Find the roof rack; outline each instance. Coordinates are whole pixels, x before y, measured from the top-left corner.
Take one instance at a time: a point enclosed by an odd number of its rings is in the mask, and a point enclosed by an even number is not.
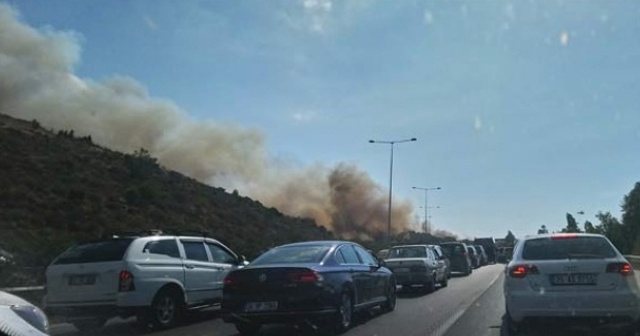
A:
[[[156,236],[169,235],[184,236],[188,236],[211,237],[206,231],[194,230],[163,229],[144,229],[146,230],[134,231],[129,231],[117,232],[112,234],[112,238],[136,237],[147,236]]]

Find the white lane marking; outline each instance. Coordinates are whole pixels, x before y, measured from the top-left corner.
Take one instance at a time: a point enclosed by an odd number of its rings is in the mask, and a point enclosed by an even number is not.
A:
[[[489,284],[485,290],[481,292],[471,300],[463,303],[461,307],[446,320],[442,323],[441,323],[433,330],[427,336],[441,336],[445,334],[454,324],[466,311],[473,303],[477,300],[490,288],[491,288],[502,274],[500,271],[495,277]]]

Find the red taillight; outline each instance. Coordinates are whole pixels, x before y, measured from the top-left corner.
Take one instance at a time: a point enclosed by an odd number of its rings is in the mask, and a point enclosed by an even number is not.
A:
[[[626,263],[623,262],[619,263],[609,263],[607,266],[606,272],[609,273],[618,273],[624,276],[628,275],[633,274],[633,269],[629,263]]]
[[[128,271],[124,270],[122,270],[119,274],[119,291],[122,292],[131,291],[135,290],[134,277],[132,273]]]
[[[236,282],[234,278],[228,275],[224,280],[224,286],[232,286],[236,284]]]
[[[523,278],[527,276],[529,274],[537,274],[539,273],[538,268],[534,265],[515,265],[517,266],[512,266],[509,270],[509,275],[514,278]]]
[[[573,233],[561,233],[557,234],[553,234],[551,237],[551,239],[573,239],[577,237],[577,234]]]
[[[319,282],[323,280],[323,277],[318,273],[314,271],[310,270],[305,270],[301,271],[295,271],[288,274],[288,276],[289,280],[293,282],[306,283],[310,283]]]

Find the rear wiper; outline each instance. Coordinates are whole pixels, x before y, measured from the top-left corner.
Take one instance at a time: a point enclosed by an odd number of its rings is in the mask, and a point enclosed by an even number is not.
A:
[[[567,259],[596,259],[603,258],[603,256],[602,255],[594,254],[567,254]]]

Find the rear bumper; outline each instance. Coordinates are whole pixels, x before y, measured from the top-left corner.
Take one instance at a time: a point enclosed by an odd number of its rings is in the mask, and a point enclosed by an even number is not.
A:
[[[431,281],[430,275],[429,277],[426,272],[404,272],[400,273],[395,273],[396,280],[396,284],[406,286],[418,284],[424,284],[427,282]]]
[[[273,312],[253,313],[231,312],[227,312],[223,311],[222,320],[228,323],[237,323],[241,322],[250,323],[266,324],[277,323],[293,323],[308,319],[321,319],[329,317],[337,313],[336,309],[330,308],[332,309],[324,309],[320,310],[296,312],[292,311],[288,312]]]
[[[587,293],[583,292],[541,292],[526,291],[528,292],[505,293],[506,304],[508,313],[514,321],[520,322],[526,318],[549,317],[589,317],[620,318],[627,319],[631,322],[640,319],[640,298],[634,293],[629,291],[623,292],[610,291],[592,292]]]
[[[89,305],[81,304],[54,304],[52,305],[48,305],[43,309],[49,318],[54,317],[68,322],[78,320],[85,320],[89,318],[94,318],[98,317],[103,318],[122,317],[124,318],[135,315],[139,310],[145,307],[120,307],[114,304]]]

